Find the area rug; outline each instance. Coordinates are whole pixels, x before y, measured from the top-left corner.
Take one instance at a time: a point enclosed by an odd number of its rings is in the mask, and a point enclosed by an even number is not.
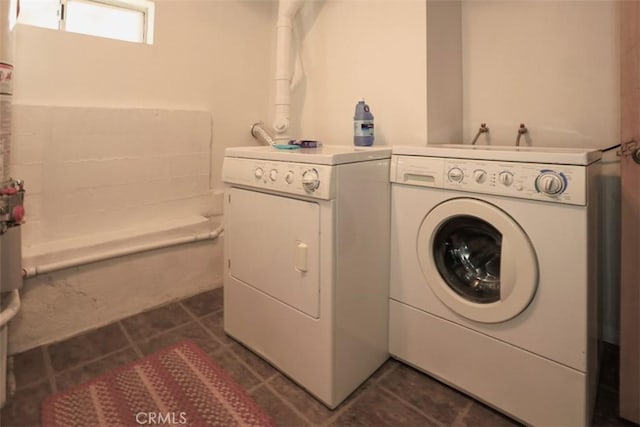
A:
[[[194,342],[184,341],[98,377],[74,388],[51,395],[42,404],[42,423],[44,427],[70,427],[164,425],[207,426],[273,426],[272,421],[235,381],[217,365]]]

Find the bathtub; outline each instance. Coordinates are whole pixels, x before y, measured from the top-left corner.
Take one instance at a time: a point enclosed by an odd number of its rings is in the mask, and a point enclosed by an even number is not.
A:
[[[25,280],[21,293],[22,307],[11,323],[11,333],[9,337],[9,354],[19,353],[41,345],[59,341],[86,331],[100,327],[133,314],[221,286],[223,270],[222,216],[206,217],[195,216],[164,223],[149,224],[142,228],[60,242],[55,242],[36,248],[24,248],[23,265]]]

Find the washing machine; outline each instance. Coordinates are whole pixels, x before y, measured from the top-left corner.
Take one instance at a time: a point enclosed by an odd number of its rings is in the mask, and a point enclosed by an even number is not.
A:
[[[363,148],[325,145],[320,147],[281,151],[270,146],[227,148],[223,165],[223,179],[225,183],[225,212],[224,330],[230,335],[268,361],[330,408],[334,408],[373,373],[388,357],[388,287],[390,216],[390,184],[388,180],[391,148]]]
[[[449,145],[419,147],[394,147],[390,172],[392,191],[390,287],[390,354],[526,424],[546,426],[588,426],[595,398],[597,378],[598,201],[597,186],[600,152],[576,149]]]

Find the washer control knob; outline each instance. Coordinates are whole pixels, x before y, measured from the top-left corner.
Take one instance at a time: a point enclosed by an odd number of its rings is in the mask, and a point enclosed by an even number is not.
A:
[[[484,170],[480,169],[476,169],[473,173],[474,179],[476,182],[481,184],[485,182],[487,178],[487,172]]]
[[[448,171],[448,177],[450,181],[459,183],[463,181],[464,177],[464,173],[460,168],[454,167]]]
[[[541,192],[548,195],[557,195],[562,193],[566,188],[566,183],[564,178],[561,174],[551,171],[545,171],[538,176],[535,181],[535,185],[538,192]]]
[[[316,169],[309,169],[304,172],[302,176],[302,185],[306,192],[311,193],[317,189],[320,185],[320,181],[318,173]]]
[[[271,169],[269,175],[269,177],[272,182],[277,180],[278,171],[275,169]]]
[[[258,179],[262,179],[262,178],[264,174],[263,169],[260,167],[259,167],[255,169],[254,174],[255,178]]]
[[[288,171],[285,176],[285,181],[287,184],[291,184],[293,182],[294,176],[294,172],[292,171]]]
[[[504,171],[499,174],[499,179],[502,184],[507,187],[511,186],[513,184],[514,180],[513,174],[510,172]]]

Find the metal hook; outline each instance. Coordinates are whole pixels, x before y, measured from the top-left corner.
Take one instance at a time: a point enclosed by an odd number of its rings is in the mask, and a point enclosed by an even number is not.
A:
[[[640,143],[634,139],[633,139],[621,144],[620,152],[622,156],[626,156],[630,155],[632,159],[635,162],[640,165]]]
[[[528,133],[528,129],[526,128],[524,123],[521,123],[519,128],[515,144],[516,147],[519,147],[520,143],[520,139],[522,135]]]
[[[486,133],[489,132],[489,128],[486,125],[486,123],[481,123],[477,133],[472,141],[471,145],[475,145],[477,140],[482,133]]]

